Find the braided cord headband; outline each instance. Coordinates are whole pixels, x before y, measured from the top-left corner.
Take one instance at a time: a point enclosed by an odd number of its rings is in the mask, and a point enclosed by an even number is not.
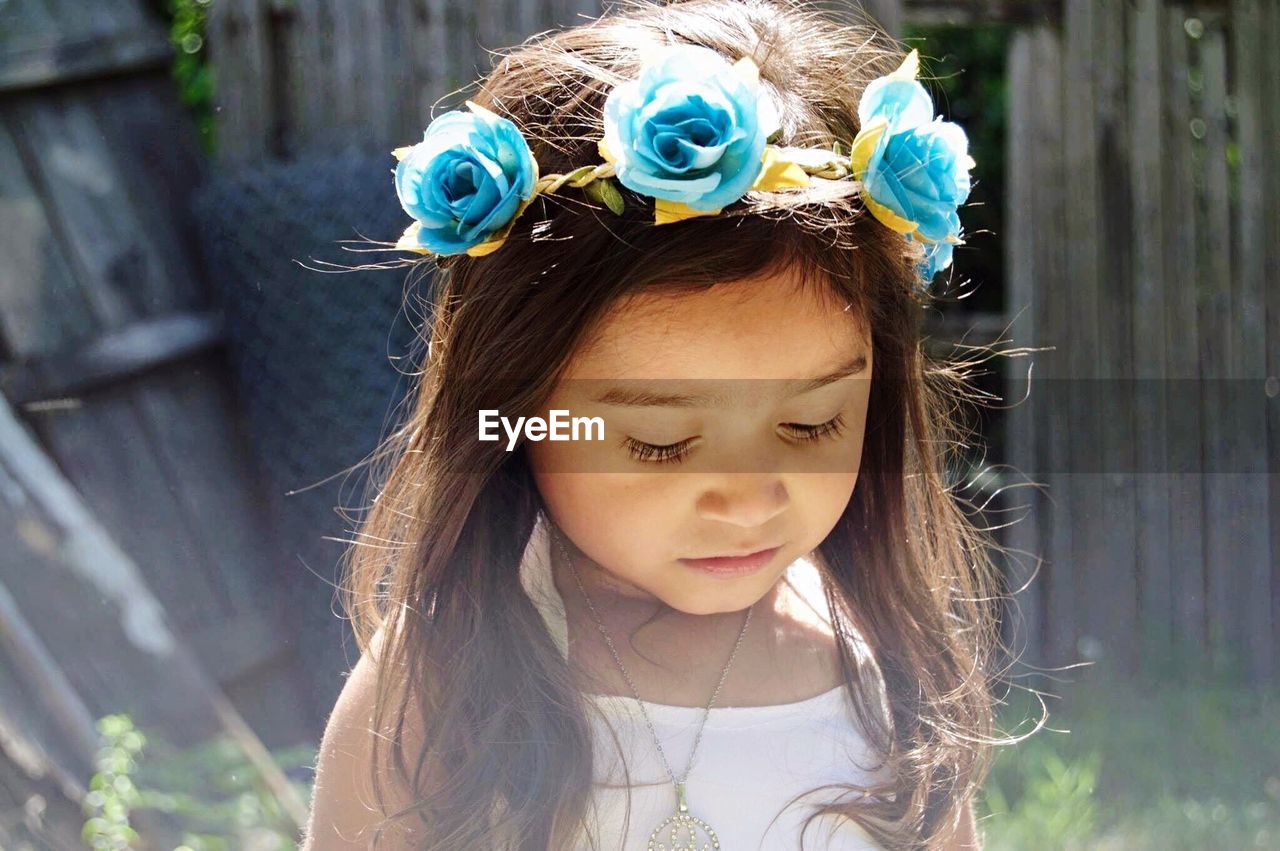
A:
[[[913,49],[898,69],[869,83],[857,107],[861,128],[846,153],[838,140],[830,149],[775,146],[781,132],[776,108],[761,88],[758,68],[748,56],[732,63],[712,49],[694,45],[670,45],[647,56],[638,79],[613,87],[604,104],[605,136],[596,143],[603,163],[543,176],[525,138],[513,122],[469,100],[467,110],[453,110],[432,121],[419,144],[396,149],[395,188],[402,208],[414,219],[393,248],[423,254],[485,256],[502,246],[517,218],[539,193],[558,193],[565,185],[580,189],[619,216],[625,207],[615,181],[638,194],[654,198],[654,225],[717,214],[751,190],[780,191],[809,186],[812,179],[859,181],[859,195],[869,212],[889,228],[925,245],[925,258],[918,271],[926,283],[951,263],[953,245],[962,244],[958,207],[968,198],[973,160],[968,154],[968,138],[960,126],[934,116],[933,100],[918,80],[919,54]]]

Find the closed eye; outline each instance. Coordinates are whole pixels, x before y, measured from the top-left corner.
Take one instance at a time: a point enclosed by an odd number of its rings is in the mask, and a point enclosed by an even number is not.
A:
[[[633,459],[648,463],[680,463],[689,455],[689,449],[697,438],[691,438],[671,444],[657,445],[639,441],[627,436],[622,443]],[[816,425],[791,423],[782,425],[792,439],[804,443],[814,442],[827,438],[835,438],[843,434],[846,425],[842,413],[830,420]]]

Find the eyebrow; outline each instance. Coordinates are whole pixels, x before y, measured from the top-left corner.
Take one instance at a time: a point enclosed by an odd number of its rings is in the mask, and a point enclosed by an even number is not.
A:
[[[612,387],[595,397],[593,401],[604,405],[635,407],[678,407],[682,408],[722,406],[728,401],[723,394],[667,394],[644,388]],[[866,353],[860,353],[828,375],[806,381],[791,395],[800,395],[862,372],[868,367]]]

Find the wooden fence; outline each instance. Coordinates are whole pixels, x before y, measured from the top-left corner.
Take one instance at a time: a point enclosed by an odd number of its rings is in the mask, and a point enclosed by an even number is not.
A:
[[[1258,682],[1275,678],[1280,637],[1280,517],[1280,399],[1280,289],[1276,285],[1280,262],[1280,112],[1276,104],[1280,10],[1272,0],[1194,3],[1135,0],[1123,3],[1068,0],[1060,26],[1028,26],[1011,42],[1006,252],[1013,339],[1056,348],[1037,357],[1029,402],[1012,411],[1010,422],[1011,461],[1049,489],[1033,495],[1033,516],[1012,530],[1013,545],[1046,558],[1040,577],[1022,598],[1022,633],[1040,660],[1056,664],[1091,658],[1127,671],[1174,661],[1170,648],[1205,648],[1214,664],[1238,667]],[[1017,375],[1008,394],[1016,401],[1026,389],[1025,375]]]
[[[1048,666],[1099,659],[1127,672],[1151,666],[1178,642],[1240,666],[1257,681],[1274,678],[1280,630],[1279,521],[1280,428],[1275,398],[1280,322],[1277,276],[1277,111],[1267,92],[1280,82],[1275,55],[1280,14],[1271,0],[969,0],[878,0],[865,5],[893,33],[907,23],[1016,24],[1009,52],[1006,257],[1009,336],[1018,345],[1054,347],[1036,355],[1030,400],[1007,413],[1009,464],[1046,488],[1006,490],[1004,502],[1029,514],[1004,533],[1004,542],[1027,553],[1009,568],[1016,586],[1044,558],[1034,582],[1020,594],[1010,636],[1031,661]],[[354,144],[385,148],[418,139],[433,102],[488,70],[482,47],[499,48],[600,9],[589,0],[365,0],[218,0],[209,39],[219,77],[221,151],[227,162]],[[1007,399],[1018,400],[1026,389],[1025,360],[1012,360]]]
[[[19,733],[29,734],[67,771],[88,780],[95,732],[85,719],[127,710],[138,724],[180,745],[226,730],[233,711],[224,690],[274,746],[306,741],[319,721],[299,684],[301,664],[276,597],[280,580],[271,523],[256,507],[262,500],[219,345],[221,332],[210,306],[187,200],[207,170],[169,74],[172,52],[163,23],[138,0],[103,0],[81,9],[68,4],[22,3],[0,11],[0,405],[0,474],[7,485],[0,501],[0,591],[13,603],[0,612],[0,701]]]
[[[219,95],[218,151],[226,161],[253,160],[267,155],[294,156],[313,150],[354,145],[378,150],[411,143],[420,137],[434,102],[485,73],[491,65],[486,51],[517,44],[533,33],[600,15],[600,0],[268,0],[217,0],[210,8],[208,40],[217,75]],[[893,30],[902,18],[902,0],[868,0],[867,10]],[[921,3],[941,16],[954,3]]]

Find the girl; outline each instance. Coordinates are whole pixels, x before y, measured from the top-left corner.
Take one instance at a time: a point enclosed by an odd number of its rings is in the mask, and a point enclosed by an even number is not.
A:
[[[396,247],[426,254],[435,268],[434,317],[412,414],[377,455],[376,497],[350,555],[349,606],[362,656],[336,705],[321,745],[307,849],[863,849],[978,848],[970,801],[986,772],[993,728],[989,665],[998,644],[989,546],[943,481],[964,375],[923,355],[918,324],[929,277],[948,264],[971,166],[959,128],[933,118],[914,63],[879,30],[779,0],[692,0],[667,4],[634,2],[587,24],[533,38],[503,58],[464,109],[434,119],[419,146],[397,150],[396,192],[413,221]],[[554,441],[557,411],[604,427]]]

